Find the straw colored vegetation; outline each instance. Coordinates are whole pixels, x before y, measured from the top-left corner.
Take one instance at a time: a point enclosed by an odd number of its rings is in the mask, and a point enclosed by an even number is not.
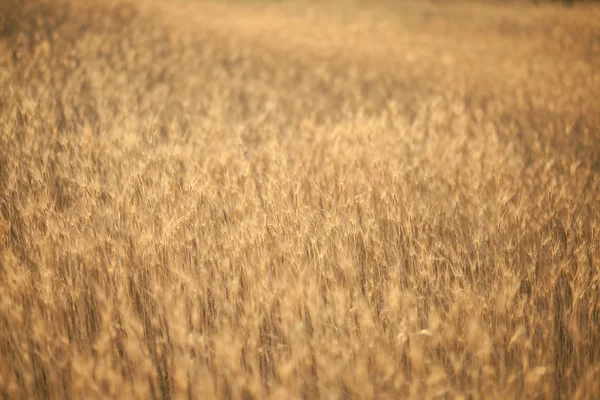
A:
[[[410,398],[599,398],[600,392],[600,10],[594,6],[441,4],[398,2],[272,2],[114,1],[15,0],[2,2],[0,25],[0,398],[224,398],[387,399]]]

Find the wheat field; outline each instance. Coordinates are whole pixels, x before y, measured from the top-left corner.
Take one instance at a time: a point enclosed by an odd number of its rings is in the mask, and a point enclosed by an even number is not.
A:
[[[583,4],[566,7],[548,4],[403,1],[225,1],[5,0],[0,2],[0,399],[213,399],[482,399],[486,398],[595,399],[600,393],[600,7]]]

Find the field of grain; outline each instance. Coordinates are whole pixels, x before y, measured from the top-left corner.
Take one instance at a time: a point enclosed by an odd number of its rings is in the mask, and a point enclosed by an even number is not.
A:
[[[272,399],[448,399],[512,398],[595,399],[600,394],[600,6],[409,2],[220,1],[6,0],[0,3],[0,398]]]

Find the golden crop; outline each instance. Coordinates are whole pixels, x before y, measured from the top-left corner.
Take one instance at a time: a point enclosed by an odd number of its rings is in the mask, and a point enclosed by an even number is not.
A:
[[[591,399],[600,397],[600,10],[597,6],[437,4],[418,2],[247,2],[153,1],[9,0],[0,4],[0,398],[135,398],[144,399],[267,398],[346,399],[546,398]]]

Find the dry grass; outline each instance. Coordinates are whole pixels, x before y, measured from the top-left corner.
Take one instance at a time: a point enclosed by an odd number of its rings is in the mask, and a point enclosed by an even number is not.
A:
[[[216,4],[177,0],[158,6],[143,0],[128,4],[53,0],[18,0],[1,5],[0,36],[0,398],[440,398],[597,398],[600,394],[600,72],[600,10],[596,7],[469,6],[410,3],[370,5],[238,2]]]

